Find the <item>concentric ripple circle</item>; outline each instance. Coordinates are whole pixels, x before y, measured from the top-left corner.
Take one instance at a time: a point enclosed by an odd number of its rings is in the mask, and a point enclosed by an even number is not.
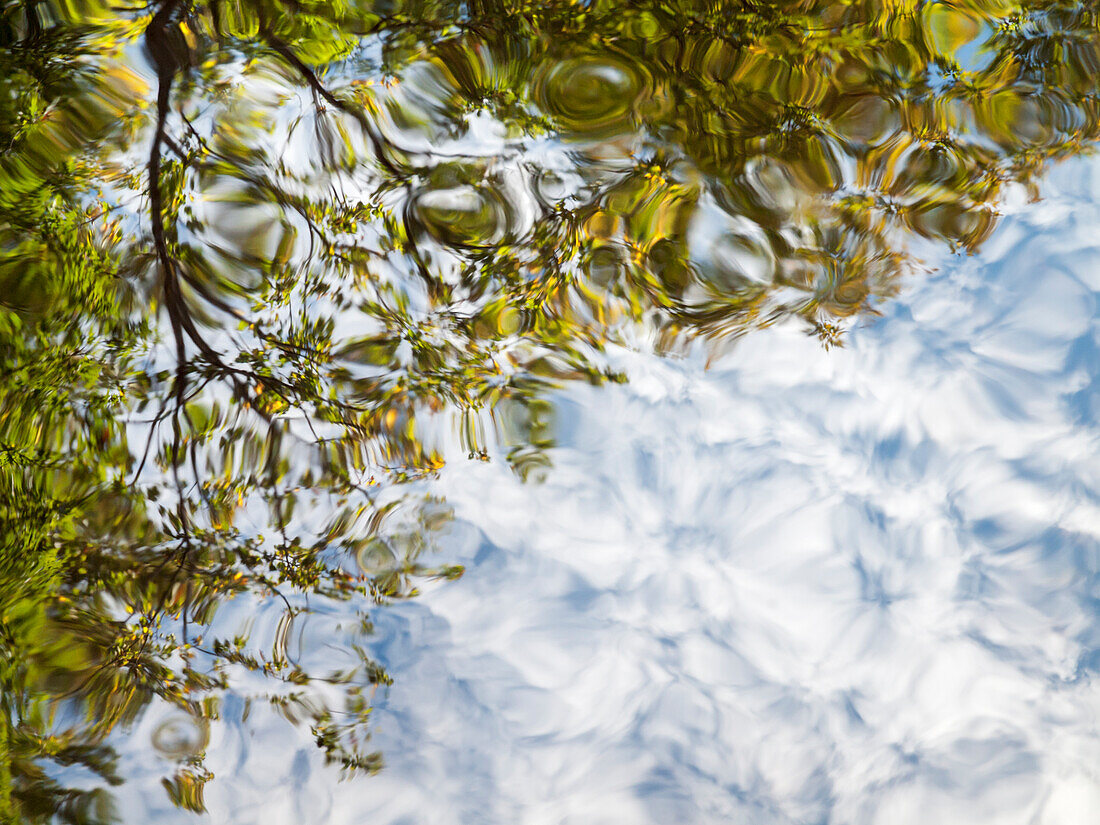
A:
[[[152,733],[151,740],[154,749],[163,756],[174,759],[184,759],[192,757],[203,751],[208,743],[209,733],[207,726],[203,721],[183,714],[176,714],[161,722]]]
[[[501,242],[508,233],[510,221],[507,205],[502,197],[490,187],[460,184],[443,188],[426,188],[414,196],[411,209],[413,221],[435,239],[444,244],[462,247],[487,247]]]
[[[611,133],[629,128],[637,101],[646,87],[646,79],[641,70],[624,59],[608,53],[564,59],[551,65],[537,76],[534,95],[540,107],[563,131],[588,134]]]

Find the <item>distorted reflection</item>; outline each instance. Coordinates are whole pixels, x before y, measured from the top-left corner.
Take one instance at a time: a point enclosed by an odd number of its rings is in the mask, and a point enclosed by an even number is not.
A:
[[[612,342],[672,353],[696,340],[715,351],[757,328],[790,320],[831,346],[842,343],[845,325],[892,295],[919,264],[906,249],[916,236],[972,252],[991,234],[1005,187],[1035,185],[1047,162],[1085,150],[1097,136],[1100,33],[1088,4],[1060,1],[742,3],[411,0],[381,3],[159,1],[135,6],[44,0],[6,4],[0,12],[0,444],[0,821],[111,821],[110,786],[122,782],[108,738],[157,708],[149,746],[179,768],[164,784],[175,805],[203,811],[204,752],[230,694],[266,700],[347,772],[378,770],[382,757],[369,746],[371,696],[391,679],[369,654],[370,610],[414,595],[425,577],[457,577],[460,567],[433,566],[432,552],[451,515],[426,485],[442,463],[439,440],[454,422],[471,457],[485,457],[488,438],[501,440],[517,473],[532,480],[548,470],[548,390],[566,381],[620,380],[600,353]],[[99,779],[79,788],[66,785],[63,766],[82,766]],[[340,656],[309,657],[307,638],[323,638]],[[320,607],[345,602],[342,621]]]

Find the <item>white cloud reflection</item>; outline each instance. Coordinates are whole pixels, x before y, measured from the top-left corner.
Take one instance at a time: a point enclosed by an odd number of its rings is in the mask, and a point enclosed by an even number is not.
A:
[[[513,825],[724,823],[771,825],[1090,825],[1100,810],[1100,449],[1100,231],[1100,164],[1080,160],[1056,170],[1041,204],[1017,204],[981,255],[939,260],[940,270],[883,307],[886,318],[852,333],[847,349],[828,351],[793,328],[754,333],[716,367],[620,352],[629,385],[569,388],[559,396],[554,469],[542,485],[524,485],[500,462],[451,461],[438,485],[459,517],[446,562],[468,565],[464,579],[430,586],[418,600],[376,612],[375,652],[397,681],[378,709],[376,740],[389,766],[377,777],[338,784],[304,739],[293,757],[286,723],[256,721],[214,735],[229,739],[210,749],[207,764],[218,777],[206,794],[213,821],[240,823],[507,823]],[[122,791],[127,809],[170,813],[133,783]]]

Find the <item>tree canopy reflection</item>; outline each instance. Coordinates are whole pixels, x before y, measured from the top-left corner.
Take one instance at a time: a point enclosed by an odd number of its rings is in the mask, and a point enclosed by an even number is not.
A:
[[[202,811],[207,733],[222,712],[221,696],[263,677],[258,694],[294,723],[309,726],[324,754],[351,774],[381,766],[368,741],[372,690],[390,679],[361,642],[372,607],[415,595],[423,577],[457,577],[460,568],[432,567],[431,550],[451,515],[424,484],[442,464],[433,428],[456,416],[471,457],[485,457],[489,438],[502,437],[515,470],[525,477],[548,462],[547,390],[564,382],[620,380],[600,355],[612,342],[670,353],[699,340],[715,351],[755,329],[782,321],[802,324],[828,346],[841,343],[845,324],[888,298],[917,267],[906,246],[916,235],[972,252],[995,227],[998,200],[1008,185],[1032,186],[1047,162],[1088,149],[1097,134],[1100,43],[1091,5],[1057,0],[661,2],[476,0],[467,2],[246,0],[118,6],[92,0],[23,0],[0,12],[0,582],[0,820],[93,822],[115,818],[106,787],[121,781],[108,737],[155,706],[173,709],[150,743],[178,766],[163,783],[176,805]],[[300,667],[287,649],[288,628],[316,604],[351,601],[359,625],[341,629],[348,660],[324,671]],[[257,643],[226,610],[242,600],[279,612],[274,642]],[[100,777],[98,790],[69,788],[55,766],[82,765]]]

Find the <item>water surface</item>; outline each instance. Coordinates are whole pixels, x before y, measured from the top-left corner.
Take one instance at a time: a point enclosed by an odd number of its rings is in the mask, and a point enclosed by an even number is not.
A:
[[[1082,3],[733,4],[473,3],[183,5],[170,0],[137,9],[38,2],[3,11],[0,128],[0,482],[0,820],[16,822],[742,823],[1085,823],[1100,805],[1097,440],[1098,306],[1097,19]]]

